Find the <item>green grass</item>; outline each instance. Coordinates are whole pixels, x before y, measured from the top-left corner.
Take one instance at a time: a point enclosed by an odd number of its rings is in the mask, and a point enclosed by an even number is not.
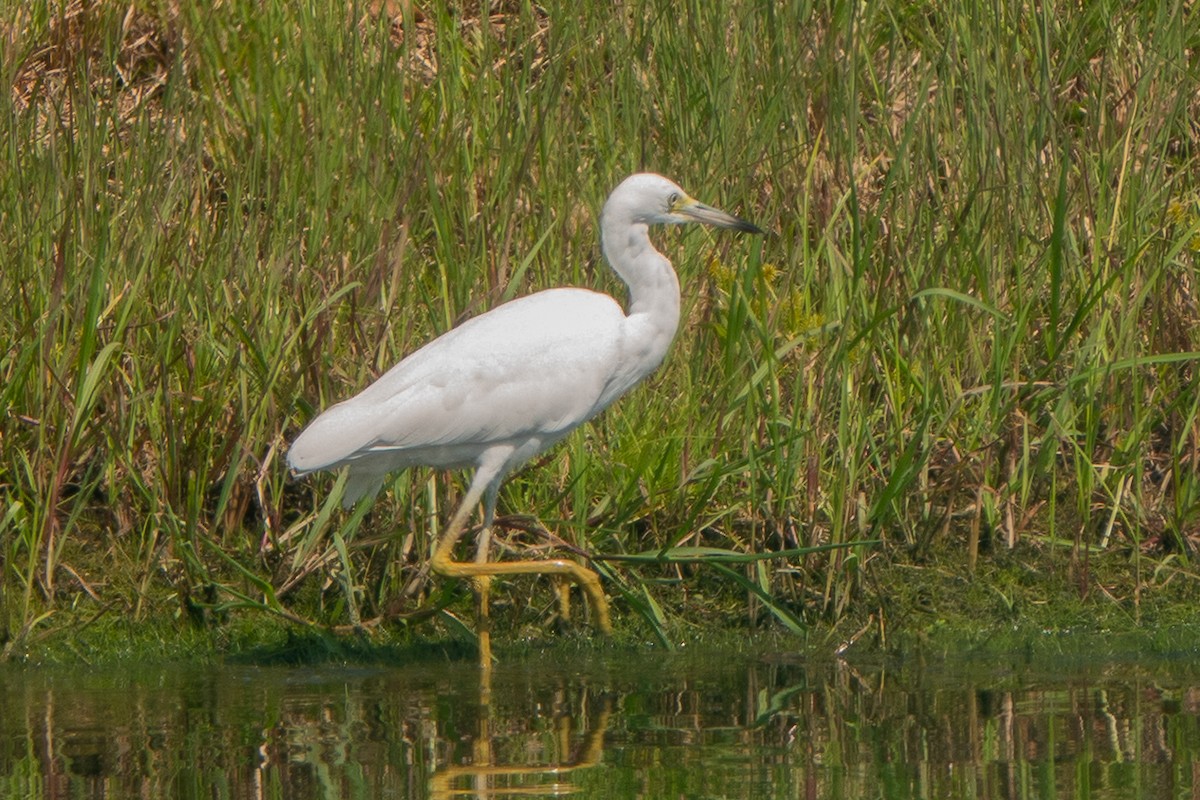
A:
[[[504,487],[501,512],[528,513],[591,554],[664,553],[664,563],[612,561],[602,565],[627,626],[671,640],[716,624],[819,625],[832,640],[886,619],[903,564],[950,570],[968,584],[988,581],[988,562],[1023,547],[1035,574],[1070,570],[1069,592],[1090,603],[1128,602],[1134,625],[1147,598],[1189,601],[1199,588],[1192,554],[1200,531],[1196,271],[1200,242],[1199,19],[1183,4],[656,3],[613,8],[501,3],[487,22],[473,8],[431,4],[401,20],[385,20],[354,4],[310,3],[17,3],[4,1],[0,70],[12,99],[0,109],[0,356],[0,636],[7,656],[36,650],[37,637],[107,615],[219,625],[232,613],[271,613],[333,626],[430,607],[449,628],[466,609],[463,586],[413,579],[463,480],[418,469],[400,476],[364,518],[322,508],[334,478],[289,479],[283,460],[286,444],[318,410],[358,389],[428,338],[517,294],[566,283],[623,291],[599,258],[595,217],[606,193],[628,172],[649,168],[773,231],[764,240],[662,230],[655,238],[682,274],[685,321],[667,364],[646,384]],[[550,593],[518,581],[498,600],[513,625],[542,626],[550,617]],[[696,545],[730,552],[719,567],[671,559]]]

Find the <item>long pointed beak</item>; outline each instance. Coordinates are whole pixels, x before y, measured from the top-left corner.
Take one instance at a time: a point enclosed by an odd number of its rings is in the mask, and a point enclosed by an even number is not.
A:
[[[765,232],[750,222],[689,198],[677,208],[675,213],[690,220],[704,224],[748,233],[761,234]]]

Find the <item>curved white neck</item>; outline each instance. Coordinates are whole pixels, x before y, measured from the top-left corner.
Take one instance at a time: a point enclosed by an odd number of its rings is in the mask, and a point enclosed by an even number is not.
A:
[[[646,322],[666,336],[663,353],[669,344],[678,326],[681,300],[679,282],[670,262],[654,248],[649,238],[647,225],[615,217],[606,208],[601,217],[601,242],[603,254],[611,267],[628,287],[629,293],[628,317],[644,316]]]

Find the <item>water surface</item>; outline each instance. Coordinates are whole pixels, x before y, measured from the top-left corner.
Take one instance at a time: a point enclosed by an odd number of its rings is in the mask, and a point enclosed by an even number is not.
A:
[[[406,798],[476,796],[569,796],[607,798],[1174,798],[1200,795],[1200,669],[1188,659],[1030,662],[1019,658],[960,663],[874,663],[738,653],[680,654],[646,651],[585,657],[558,653],[501,662],[487,687],[471,662],[427,661],[414,665],[292,668],[242,666],[0,671],[0,797]]]

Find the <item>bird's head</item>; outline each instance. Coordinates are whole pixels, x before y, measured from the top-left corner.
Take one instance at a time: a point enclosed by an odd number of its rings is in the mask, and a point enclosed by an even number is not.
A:
[[[702,203],[693,198],[674,182],[660,175],[651,173],[640,173],[628,177],[613,191],[605,205],[604,216],[624,219],[631,223],[652,224],[684,224],[693,222],[751,233],[762,233],[761,229],[749,222]]]

